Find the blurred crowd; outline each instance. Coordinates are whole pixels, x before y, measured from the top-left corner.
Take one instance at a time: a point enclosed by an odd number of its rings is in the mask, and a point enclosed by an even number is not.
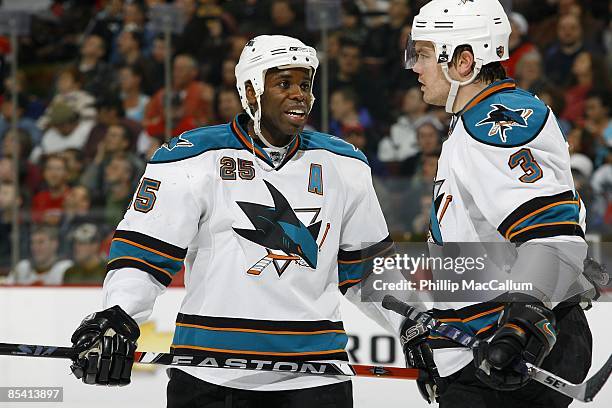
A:
[[[99,284],[104,279],[106,256],[114,228],[121,219],[149,157],[166,139],[165,130],[168,125],[173,136],[195,127],[228,122],[242,110],[235,86],[234,68],[245,42],[257,34],[283,34],[298,38],[322,52],[322,37],[307,18],[307,0],[149,0],[139,1],[117,0],[48,0],[44,8],[31,13],[31,34],[19,37],[19,70],[15,81],[10,76],[10,41],[0,37],[0,273],[4,282],[22,284]],[[447,132],[451,116],[424,103],[415,74],[402,68],[402,57],[414,14],[426,0],[342,0],[339,27],[330,30],[326,55],[329,66],[329,133],[345,139],[365,152],[370,162],[379,199],[394,239],[423,240],[428,229],[432,184],[441,147]],[[509,76],[516,79],[518,86],[537,95],[552,108],[569,143],[574,181],[588,209],[588,233],[597,233],[605,239],[612,235],[612,122],[610,78],[612,74],[612,28],[609,17],[612,1],[592,0],[507,0],[512,29],[509,60],[504,63]],[[181,33],[173,33],[170,48],[150,11],[162,3],[174,3],[183,21]],[[164,58],[169,52],[172,66],[169,125],[165,121]],[[321,74],[314,79],[317,101],[308,126],[322,130]],[[21,261],[11,270],[11,234],[14,219],[19,220]],[[17,114],[18,130],[11,130],[11,115]],[[19,158],[18,180],[13,167],[15,151]],[[17,201],[19,212],[14,218],[13,203]]]

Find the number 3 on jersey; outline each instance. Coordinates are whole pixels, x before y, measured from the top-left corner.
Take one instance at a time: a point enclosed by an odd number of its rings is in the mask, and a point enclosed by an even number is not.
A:
[[[525,174],[518,178],[522,183],[534,183],[543,177],[543,172],[541,168],[534,158],[530,150],[526,148],[523,148],[510,156],[508,163],[509,167],[513,169],[520,165]]]
[[[155,191],[158,191],[160,186],[161,182],[157,180],[147,178],[143,178],[138,188],[136,197],[135,197],[133,206],[135,210],[141,212],[146,213],[150,211],[153,207],[155,203],[156,199]]]

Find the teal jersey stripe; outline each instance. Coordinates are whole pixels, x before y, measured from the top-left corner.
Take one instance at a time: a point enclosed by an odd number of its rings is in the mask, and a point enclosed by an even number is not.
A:
[[[362,279],[366,266],[371,262],[368,260],[361,262],[348,264],[338,263],[338,269],[339,283],[349,280]]]
[[[113,241],[111,245],[109,257],[109,262],[120,257],[132,257],[137,258],[155,266],[161,268],[174,275],[182,269],[183,263],[182,261],[177,261],[129,244],[121,241]]]
[[[345,349],[348,339],[346,333],[327,333],[307,335],[272,334],[231,331],[223,331],[177,326],[174,335],[173,346],[185,345],[219,349],[251,352],[288,353],[316,352]]]
[[[579,208],[577,204],[562,204],[550,208],[540,213],[536,214],[522,222],[509,232],[510,234],[532,225],[559,222],[579,222]]]

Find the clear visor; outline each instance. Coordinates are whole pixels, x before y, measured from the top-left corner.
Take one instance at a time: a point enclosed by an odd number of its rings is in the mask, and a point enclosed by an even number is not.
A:
[[[403,63],[405,69],[412,69],[416,63],[418,57],[416,51],[415,42],[412,38],[412,35],[410,34],[407,39],[407,41],[404,50],[404,59]]]

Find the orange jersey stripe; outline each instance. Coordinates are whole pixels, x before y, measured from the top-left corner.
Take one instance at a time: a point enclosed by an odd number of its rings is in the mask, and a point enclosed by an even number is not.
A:
[[[568,204],[574,204],[578,205],[580,203],[577,201],[561,201],[559,202],[550,204],[532,212],[525,216],[520,219],[510,226],[506,232],[506,234],[505,238],[509,240],[508,236],[513,229],[518,225],[527,219],[548,209],[559,205]]]
[[[578,223],[576,222],[564,221],[563,222],[559,222],[545,223],[532,225],[524,228],[512,234],[507,239],[511,239],[515,236],[523,232],[533,229],[545,226],[558,225],[578,225]]]
[[[183,261],[183,259],[181,258],[177,258],[156,250],[148,247],[129,240],[122,238],[113,238],[112,241],[117,241],[124,242],[129,244],[159,255],[160,255],[169,259],[179,261]]]
[[[475,99],[471,102],[464,108],[462,113],[464,113],[470,109],[481,101],[486,98],[493,93],[497,92],[504,89],[513,89],[517,86],[513,83],[504,83],[491,88],[479,95],[475,97]]]

